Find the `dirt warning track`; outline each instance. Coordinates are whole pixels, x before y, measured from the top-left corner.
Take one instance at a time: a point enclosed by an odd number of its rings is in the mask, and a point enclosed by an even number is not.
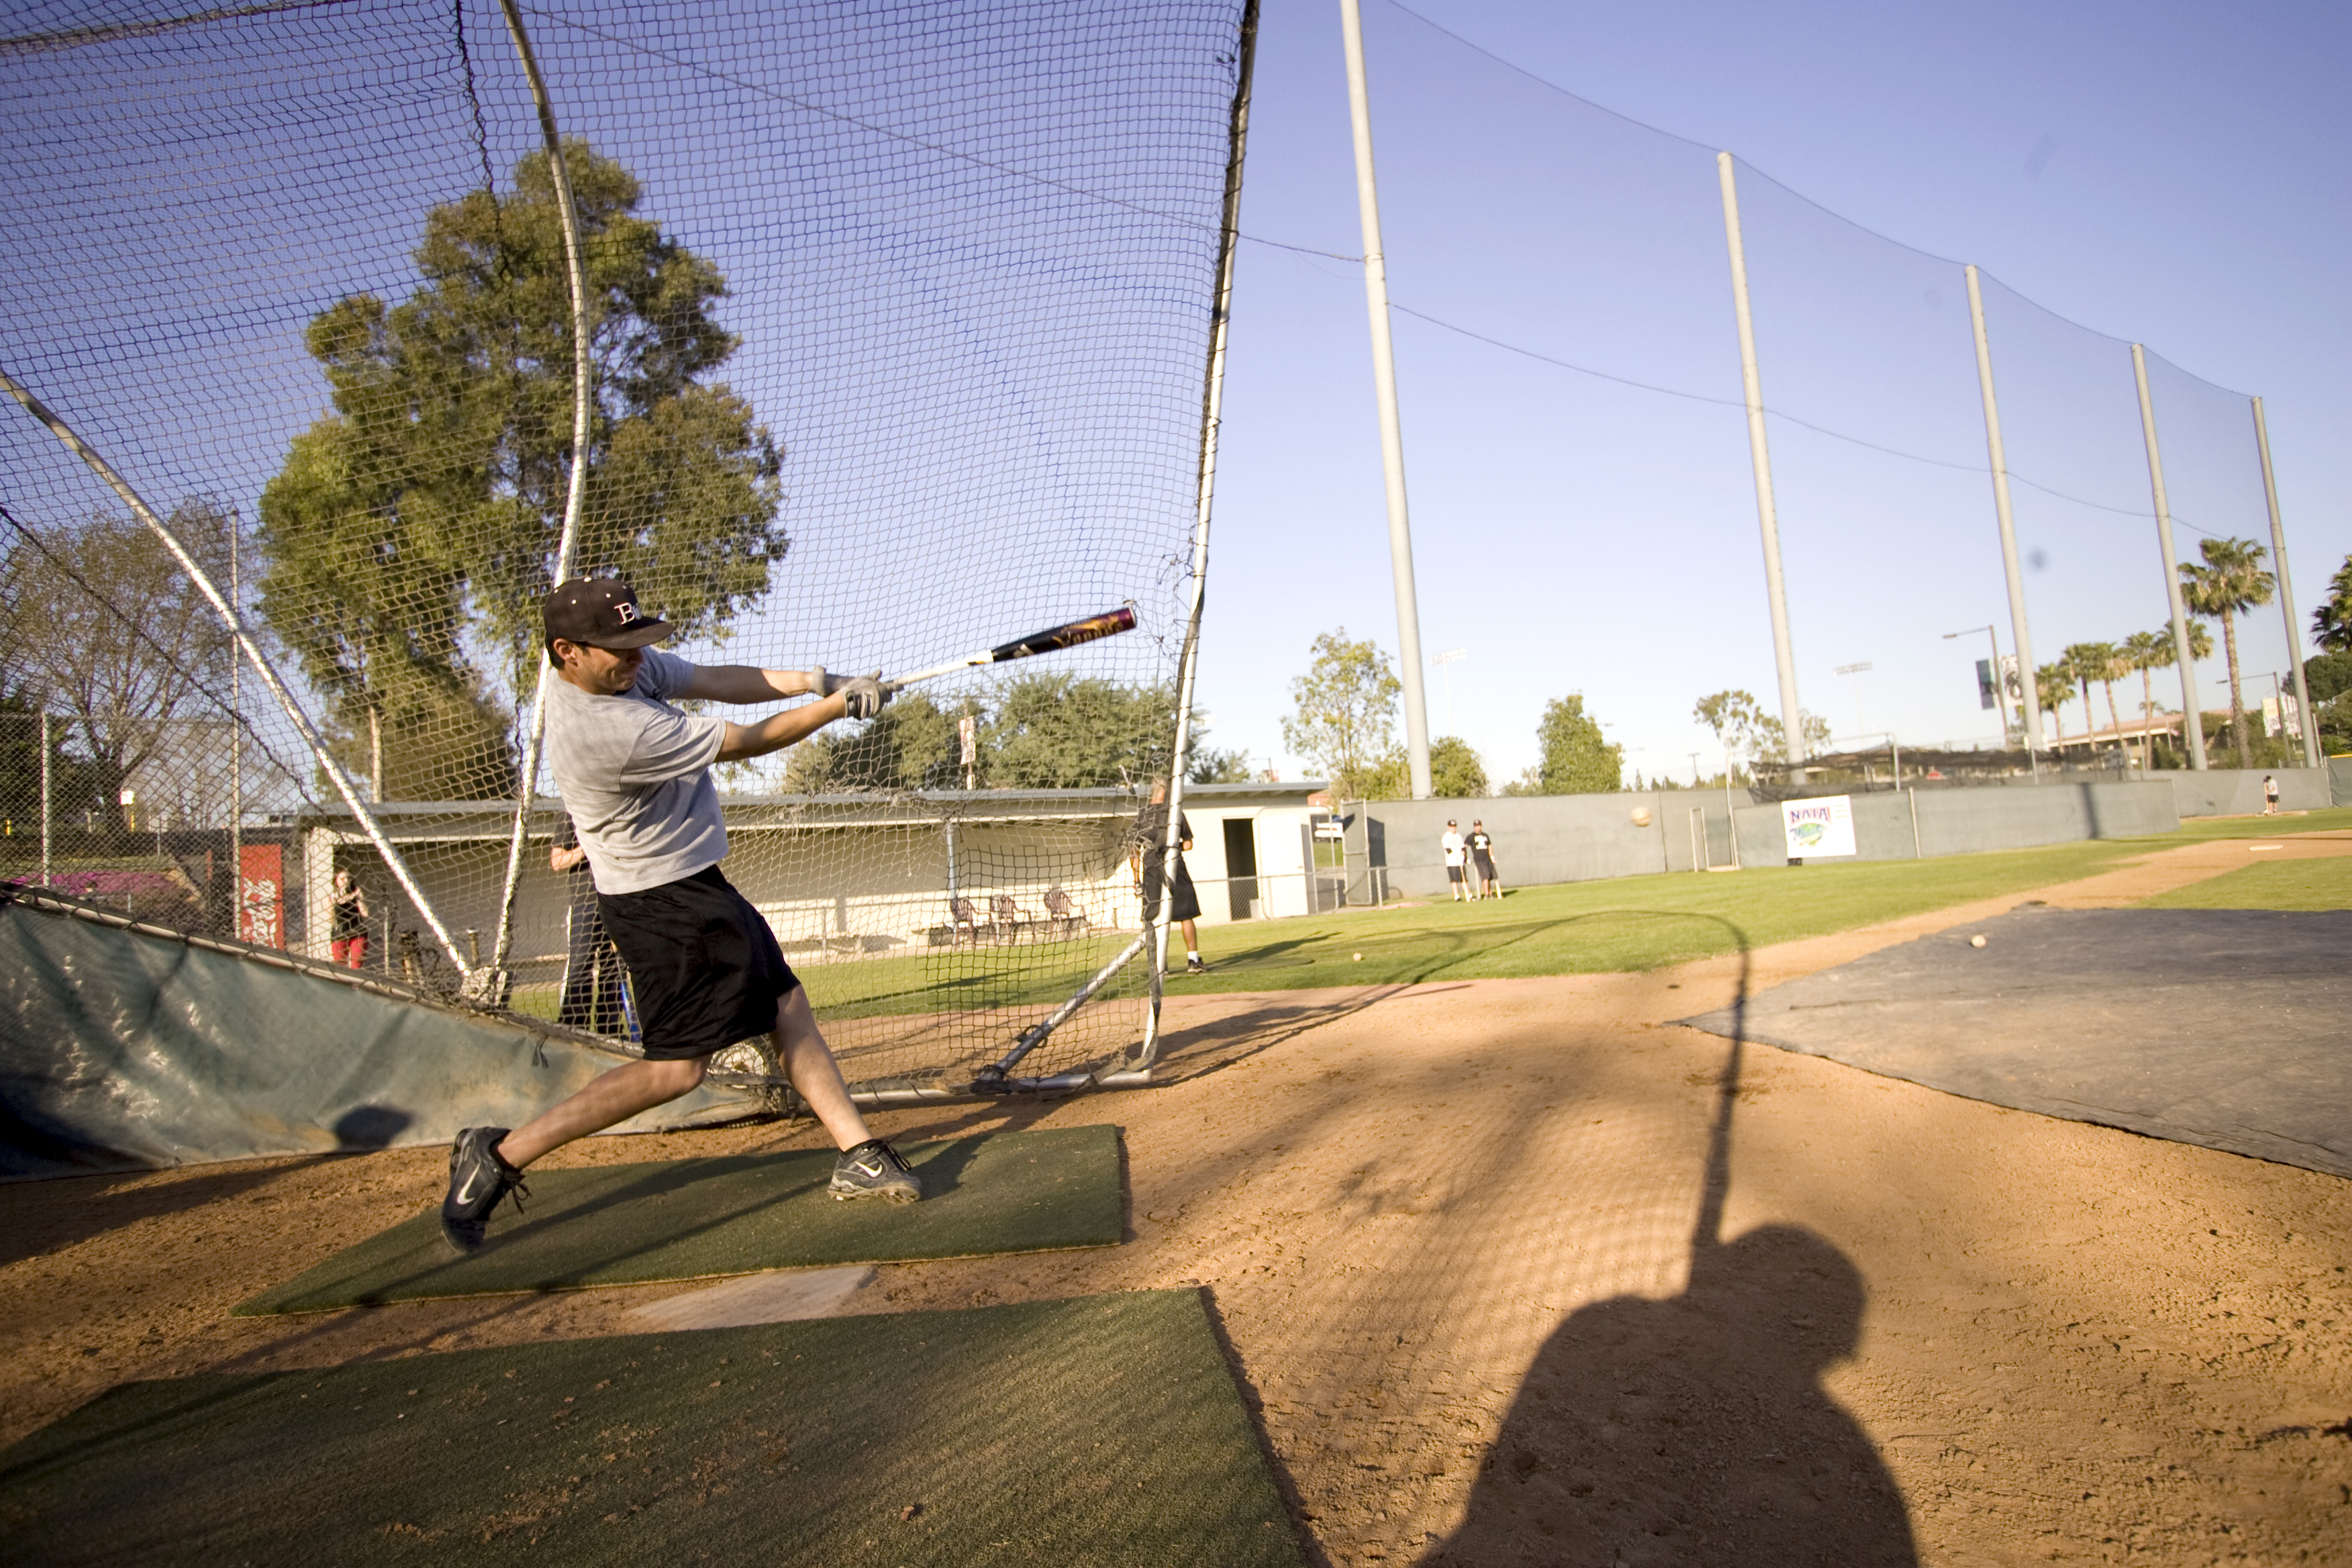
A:
[[[1742,964],[1735,956],[1656,973],[1175,999],[1170,1005],[1177,1082],[1139,1094],[889,1113],[889,1132],[928,1138],[992,1127],[1120,1123],[1129,1154],[1129,1239],[1107,1252],[885,1267],[831,1310],[888,1312],[1200,1282],[1207,1287],[1294,1503],[1328,1563],[1488,1562],[1721,1563],[1726,1521],[1769,1519],[1784,1561],[2278,1563],[2352,1560],[2352,1184],[2303,1170],[1998,1108],[1751,1044],[1727,1083],[1727,1042],[1670,1023],[1734,999]],[[15,1185],[0,1232],[7,1438],[131,1376],[322,1363],[640,1328],[659,1288],[356,1310],[289,1323],[229,1319],[234,1302],[432,1201],[443,1158],[425,1150]],[[2016,906],[2010,898],[1753,953],[1751,991]],[[814,1143],[813,1130],[770,1125],[575,1145],[565,1163],[593,1163]]]

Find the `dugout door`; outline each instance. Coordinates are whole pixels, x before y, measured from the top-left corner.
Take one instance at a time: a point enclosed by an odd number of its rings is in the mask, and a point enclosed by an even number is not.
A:
[[[1236,921],[1253,918],[1259,895],[1254,817],[1227,818],[1223,825],[1230,916]]]

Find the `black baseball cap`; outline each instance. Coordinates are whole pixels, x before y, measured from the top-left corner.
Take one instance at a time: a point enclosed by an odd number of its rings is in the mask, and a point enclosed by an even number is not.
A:
[[[642,647],[667,637],[675,628],[665,621],[646,617],[638,606],[634,589],[625,582],[606,578],[579,578],[559,584],[542,600],[545,634],[582,645],[614,649]]]

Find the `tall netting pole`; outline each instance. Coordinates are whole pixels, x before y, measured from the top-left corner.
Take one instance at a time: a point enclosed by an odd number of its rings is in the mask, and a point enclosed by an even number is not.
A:
[[[550,97],[515,1],[501,0],[502,11],[536,107],[559,216],[566,259],[573,357],[573,418],[565,512],[551,583],[561,583],[569,576],[579,531],[587,474],[593,389],[586,284],[576,207]],[[517,782],[517,796],[491,960],[474,985],[481,1000],[503,1004],[524,850],[544,734],[546,700],[552,669],[543,656],[534,661],[537,674]]]
[[[1158,1057],[1169,931],[1172,924],[1181,832],[1180,828],[1205,585],[1222,397],[1260,0],[1245,0],[1237,47],[1237,74],[1230,121],[1230,146],[1223,203],[1216,285],[1202,404],[1201,449],[1193,546],[1191,601],[1180,661],[1165,838],[1160,845],[1162,913],[1151,943],[1151,969],[1144,1042],[1136,1068],[1148,1071]]]
[[[179,566],[220,616],[247,660],[268,687],[320,768],[352,811],[362,830],[446,954],[463,981],[470,984],[472,974],[467,962],[402,857],[383,832],[379,823],[301,707],[247,632],[243,623],[209,574],[198,563],[163,520],[104,458],[11,374],[0,369],[0,385],[89,468],[162,542]]]
[[[1978,267],[1970,263],[1965,269],[1999,531],[2022,698],[2023,730],[2030,756],[2037,756],[2042,748],[2041,710],[2036,686],[2026,603],[2017,549],[2013,511]],[[1996,640],[1994,678],[1997,689],[2000,680]]]
[[[1396,604],[1411,796],[1422,800],[1433,795],[1423,666],[1420,649],[1416,579],[1412,547],[1389,304],[1373,156],[1360,0],[1340,0],[1349,90],[1366,282]]]
[[[2306,685],[2302,652],[2303,641],[2289,571],[2289,563],[2268,438],[2263,400],[2258,395],[2251,402],[2272,537],[2278,587],[2305,765],[2315,769],[2323,765],[2317,747],[2316,726]]]
[[[1717,161],[1731,275],[1752,464],[1765,563],[1769,605],[1784,730],[1784,750],[1791,782],[1803,782],[1806,748],[1787,606],[1776,509],[1733,159],[1729,152],[1721,152]]]
[[[2208,767],[2192,655],[2159,445],[2143,347],[2135,342],[2131,349],[2162,564],[2182,690],[2182,738],[2192,770],[2202,771]]]

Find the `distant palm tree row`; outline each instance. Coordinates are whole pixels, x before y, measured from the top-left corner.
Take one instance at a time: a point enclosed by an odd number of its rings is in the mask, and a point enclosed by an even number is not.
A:
[[[2220,618],[2227,666],[2231,728],[2240,767],[2252,768],[2252,751],[2242,692],[2235,619],[2246,611],[2272,602],[2276,579],[2265,567],[2266,550],[2252,540],[2204,539],[2199,548],[2203,561],[2179,564],[2182,600],[2189,613]],[[2168,624],[2156,630],[2133,633],[2120,643],[2085,642],[2068,646],[2054,661],[2036,668],[2036,688],[2042,707],[2053,715],[2058,741],[2063,739],[2063,706],[2081,692],[2086,732],[2095,727],[2090,687],[2095,681],[2105,688],[2111,726],[2120,741],[2121,726],[2112,685],[2137,671],[2143,680],[2142,719],[2155,712],[2151,672],[2174,666],[2177,647]],[[2212,637],[2202,621],[2188,622],[2189,649],[2193,659],[2208,658],[2213,651]],[[2142,732],[2140,765],[2149,765],[2148,737]]]

